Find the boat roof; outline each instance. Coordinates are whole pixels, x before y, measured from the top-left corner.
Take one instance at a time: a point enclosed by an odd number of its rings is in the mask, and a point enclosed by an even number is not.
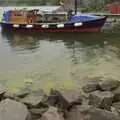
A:
[[[58,10],[62,7],[61,6],[57,6],[51,5],[53,6],[49,5],[45,5],[41,6],[22,6],[24,7],[18,6],[4,7],[3,9],[4,11],[13,10],[20,10],[24,9],[29,10],[38,9],[42,12],[49,12],[60,11]]]

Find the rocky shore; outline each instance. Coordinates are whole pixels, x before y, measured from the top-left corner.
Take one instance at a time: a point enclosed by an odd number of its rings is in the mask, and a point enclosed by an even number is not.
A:
[[[120,120],[120,82],[116,80],[112,79],[104,78],[94,78],[94,80],[90,80],[85,84],[87,85],[82,86],[82,89],[77,91],[73,90],[60,90],[62,91],[52,89],[49,95],[47,95],[41,90],[33,91],[25,90],[15,94],[11,94],[2,86],[0,86],[0,120]]]

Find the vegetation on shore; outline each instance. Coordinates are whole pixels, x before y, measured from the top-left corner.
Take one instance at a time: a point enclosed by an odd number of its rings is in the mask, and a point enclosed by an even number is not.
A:
[[[65,6],[65,8],[74,8],[74,4],[75,0],[0,0],[0,5],[3,6],[9,6],[13,5],[22,6],[27,6],[25,5],[30,6],[36,6],[49,4],[48,5],[50,4],[55,5],[60,5],[60,2],[63,2]],[[119,2],[119,0],[77,0],[78,2],[78,9],[79,9],[85,12],[92,11],[96,11],[103,10],[103,11],[107,8],[107,4],[114,2]]]
[[[60,1],[69,3],[73,3],[75,1],[73,0],[0,0],[0,5],[14,5],[12,4],[17,5],[33,5],[44,4],[48,3],[53,4],[59,4]],[[78,2],[78,4],[84,5],[88,6],[89,4],[89,7],[98,7],[98,4],[100,6],[108,3],[115,2],[119,2],[119,0],[77,0]]]
[[[39,5],[52,4],[59,4],[59,0],[0,0],[0,5],[3,6],[16,5],[22,6],[23,5]]]

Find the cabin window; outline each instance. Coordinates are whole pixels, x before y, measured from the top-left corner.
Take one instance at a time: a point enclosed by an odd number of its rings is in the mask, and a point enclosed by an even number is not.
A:
[[[14,14],[14,16],[22,16],[21,12],[19,12],[15,11]]]

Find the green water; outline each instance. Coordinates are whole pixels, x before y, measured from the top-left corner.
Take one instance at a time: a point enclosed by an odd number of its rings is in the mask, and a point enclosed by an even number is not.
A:
[[[79,89],[81,85],[87,81],[87,77],[93,77],[104,76],[114,78],[120,80],[120,37],[119,33],[115,34],[101,33],[86,34],[74,33],[73,34],[69,33],[59,34],[61,33],[55,34],[29,34],[11,33],[1,32],[0,35],[0,83],[7,87],[10,91],[15,92],[28,87],[33,90],[39,89],[43,89],[48,92],[51,88],[64,89]]]

